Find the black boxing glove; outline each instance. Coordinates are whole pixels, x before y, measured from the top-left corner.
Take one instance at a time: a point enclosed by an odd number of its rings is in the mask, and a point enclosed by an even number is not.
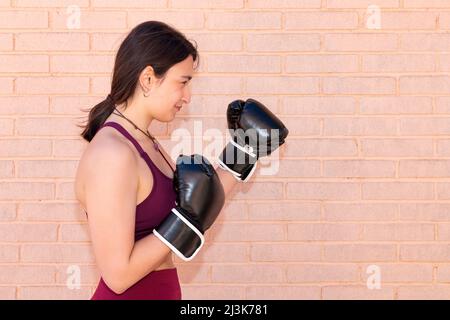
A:
[[[153,230],[153,234],[169,247],[176,254],[183,260],[188,261],[194,258],[204,244],[204,234],[210,227],[216,219],[224,204],[225,198],[224,190],[221,182],[215,170],[205,157],[196,154],[189,156],[180,155],[177,159],[176,168],[173,181],[173,187],[177,194],[176,202],[177,206],[173,208],[163,222]]]
[[[289,131],[281,121],[266,107],[261,103],[253,99],[247,99],[247,101],[237,100],[230,103],[227,110],[227,115],[228,127],[232,137],[230,141],[224,149],[218,159],[218,163],[220,167],[232,173],[236,179],[246,182],[251,176],[256,168],[257,160],[261,157],[270,155],[275,150],[284,143]]]

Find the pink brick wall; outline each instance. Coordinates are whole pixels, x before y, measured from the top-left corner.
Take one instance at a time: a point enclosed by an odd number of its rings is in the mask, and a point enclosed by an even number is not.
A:
[[[219,219],[208,234],[206,246],[194,261],[187,263],[176,260],[185,299],[221,298],[226,299],[397,299],[450,298],[450,93],[450,0],[156,0],[152,1],[130,0],[0,0],[0,299],[87,299],[92,294],[98,279],[85,218],[74,197],[73,184],[77,162],[85,146],[76,127],[84,115],[79,109],[91,106],[107,95],[115,51],[124,35],[137,24],[145,20],[161,20],[173,25],[198,42],[202,65],[194,81],[192,105],[171,124],[153,123],[151,129],[169,149],[171,145],[170,135],[178,127],[193,129],[194,120],[203,120],[203,129],[214,128],[225,130],[224,112],[228,102],[237,98],[253,97],[261,100],[284,119],[291,132],[288,141],[280,152],[283,158],[276,176],[259,175],[251,182],[237,187]],[[81,287],[72,290],[66,285],[74,267],[81,272]],[[370,288],[374,268],[380,276],[380,288]],[[377,25],[376,11],[367,11],[370,5],[378,5],[381,25]]]

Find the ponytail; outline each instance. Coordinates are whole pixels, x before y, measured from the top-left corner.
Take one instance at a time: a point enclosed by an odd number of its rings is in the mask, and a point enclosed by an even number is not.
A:
[[[89,111],[88,120],[88,125],[86,126],[81,134],[82,137],[89,142],[91,141],[97,132],[114,110],[115,106],[114,102],[110,94],[109,94],[106,99],[96,105]]]

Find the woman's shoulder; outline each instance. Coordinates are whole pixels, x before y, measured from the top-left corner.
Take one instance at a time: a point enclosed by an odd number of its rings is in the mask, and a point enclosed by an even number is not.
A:
[[[111,181],[127,181],[133,183],[138,181],[138,169],[136,157],[129,145],[113,132],[109,132],[105,128],[98,132],[85,149],[78,164],[75,181],[75,191],[77,199],[82,203],[85,209],[85,191],[89,184],[99,185],[100,184],[107,184]],[[123,185],[121,182],[119,185]]]
[[[79,162],[86,165],[86,167],[92,169],[100,166],[113,167],[120,167],[131,171],[137,167],[137,161],[136,156],[126,139],[113,131],[115,129],[104,128],[98,132],[87,146]]]

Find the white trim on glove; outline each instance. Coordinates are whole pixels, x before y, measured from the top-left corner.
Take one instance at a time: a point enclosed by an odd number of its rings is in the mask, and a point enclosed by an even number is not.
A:
[[[171,211],[186,224],[190,228],[198,235],[201,241],[200,245],[190,257],[186,257],[174,246],[168,241],[155,229],[153,230],[153,234],[157,237],[165,244],[179,257],[183,260],[185,261],[189,261],[193,259],[202,247],[205,241],[203,234],[194,226],[181,214],[175,209],[177,208],[173,208]]]
[[[240,182],[247,182],[253,174],[256,169],[256,168],[258,161],[257,161],[253,164],[253,168],[244,180],[241,179],[242,174],[239,173],[232,170],[221,160],[219,155],[219,157],[217,157],[217,160],[219,167],[227,171],[232,174],[234,178],[238,180]],[[230,143],[237,148],[243,152],[255,158],[256,156],[257,155],[253,153],[253,149],[251,147],[247,148],[243,147],[235,142],[232,138],[229,142]]]

